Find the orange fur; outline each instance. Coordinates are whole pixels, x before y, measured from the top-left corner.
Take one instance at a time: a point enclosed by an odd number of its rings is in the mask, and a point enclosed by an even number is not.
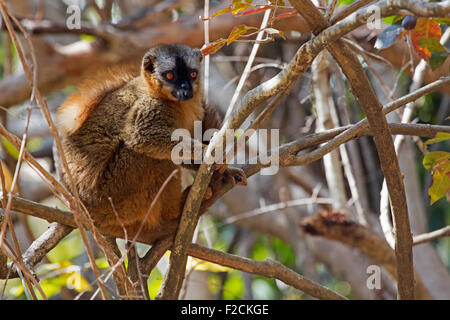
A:
[[[167,100],[175,102],[179,102],[178,101],[169,91],[165,90],[163,86],[161,84],[151,73],[145,71],[145,70],[141,70],[141,75],[145,82],[149,93],[149,96],[153,97]]]
[[[134,70],[133,67],[125,66],[115,66],[99,72],[93,76],[89,77],[78,86],[78,90],[67,99],[57,110],[57,125],[63,135],[70,135],[76,132],[86,120],[95,108],[102,100],[108,92],[116,90],[138,75],[138,71]]]

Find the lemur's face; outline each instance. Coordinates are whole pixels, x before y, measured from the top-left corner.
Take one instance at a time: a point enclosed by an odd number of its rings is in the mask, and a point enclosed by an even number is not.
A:
[[[198,49],[192,49],[186,46],[180,45],[162,45],[151,49],[144,57],[143,62],[143,73],[145,77],[151,77],[156,80],[161,90],[169,100],[184,101],[193,98],[200,86],[200,72],[202,56]]]

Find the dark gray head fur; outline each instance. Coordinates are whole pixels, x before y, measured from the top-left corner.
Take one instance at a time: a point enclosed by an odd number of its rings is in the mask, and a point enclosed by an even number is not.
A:
[[[199,81],[202,58],[202,55],[199,49],[193,49],[187,46],[178,44],[173,44],[169,45],[159,45],[150,49],[144,56],[142,64],[143,71],[151,73],[161,84],[164,89],[172,94],[174,98],[180,101],[188,100],[194,96],[194,92]],[[167,73],[173,73],[174,77],[170,80],[166,78]],[[192,71],[197,73],[196,77],[191,77]]]

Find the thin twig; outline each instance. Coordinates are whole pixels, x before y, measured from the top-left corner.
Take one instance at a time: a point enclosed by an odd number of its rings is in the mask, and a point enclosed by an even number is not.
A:
[[[333,13],[336,7],[338,1],[336,0],[329,0],[324,16],[325,19],[329,20]]]
[[[91,229],[95,237],[97,233],[92,221],[88,215],[80,209],[84,206],[83,205],[78,195],[78,192],[70,173],[65,157],[59,135],[53,121],[49,110],[45,100],[41,97],[40,93],[37,89],[35,79],[37,78],[31,72],[24,55],[19,41],[17,38],[10,20],[8,10],[3,0],[0,0],[0,8],[8,31],[15,46],[26,76],[29,83],[32,89],[32,96],[36,99],[47,122],[50,132],[54,138],[59,153],[61,158],[61,161],[71,183],[71,191],[74,193],[76,201],[70,201],[71,205],[75,210],[75,218],[88,254],[94,273],[98,279],[99,288],[101,288],[103,299],[107,299],[107,293],[100,279],[100,273],[95,263],[95,259],[84,229],[81,223],[87,221],[85,225],[90,225]],[[28,42],[29,48],[33,47],[28,34],[21,26],[20,29]],[[35,53],[31,50],[31,56]],[[36,61],[35,56],[32,61]]]
[[[311,217],[304,218],[301,222],[300,226],[303,231],[314,236],[318,236],[337,241],[358,249],[366,255],[373,259],[375,263],[385,268],[395,279],[399,278],[396,266],[397,265],[395,252],[386,242],[381,236],[362,225],[348,219],[344,215],[338,211],[322,211]],[[415,285],[418,298],[423,299],[430,299],[430,294],[416,273],[415,278]]]
[[[234,269],[256,274],[271,278],[275,278],[293,287],[302,291],[311,296],[319,299],[332,300],[345,300],[346,298],[312,281],[305,278],[299,274],[281,264],[277,261],[270,260],[260,261],[256,261],[246,258],[203,247],[196,244],[190,244],[188,251],[188,254],[197,258],[214,263],[229,267]]]
[[[345,18],[360,8],[374,1],[375,0],[358,0],[347,6],[342,10],[341,11],[336,13],[332,18],[330,22],[332,24],[334,24],[339,21]]]
[[[231,99],[229,106],[225,115],[225,120],[226,122],[233,112],[234,108],[241,91],[249,75],[251,67],[258,51],[260,43],[258,43],[262,38],[265,32],[261,31],[257,33],[256,42],[253,46],[246,65],[240,79],[235,91]],[[260,30],[266,27],[269,19],[271,10],[266,10],[260,27]]]
[[[418,235],[413,237],[413,245],[416,245],[434,240],[440,238],[445,237],[449,237],[450,235],[450,226],[446,226],[446,227],[427,233]]]
[[[208,104],[209,102],[209,89],[210,67],[210,55],[207,55],[204,59],[204,95],[205,103]],[[205,44],[210,42],[209,41],[209,19],[208,19],[204,21],[204,40]],[[209,11],[210,1],[208,0],[204,0],[204,15],[205,17],[209,17]]]
[[[292,207],[303,206],[314,204],[328,205],[333,204],[333,200],[329,198],[320,198],[314,197],[312,198],[298,199],[290,200],[269,205],[258,208],[251,211],[239,214],[234,215],[231,217],[225,219],[219,226],[235,223],[237,221],[245,219],[253,218],[260,215],[281,210]]]

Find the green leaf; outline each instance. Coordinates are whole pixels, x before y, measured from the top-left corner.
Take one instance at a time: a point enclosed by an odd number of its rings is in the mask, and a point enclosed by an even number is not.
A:
[[[433,170],[433,169],[435,165],[450,159],[450,154],[449,152],[439,151],[435,151],[429,153],[424,157],[423,162],[424,167],[428,170]]]
[[[439,39],[435,38],[423,38],[418,41],[418,44],[423,47],[425,47],[432,52],[447,52],[446,48],[440,43]]]
[[[272,242],[273,249],[276,254],[276,260],[287,266],[295,266],[295,255],[290,245],[283,241],[278,238],[274,237],[271,242]]]
[[[450,25],[450,18],[438,18],[434,19],[438,24],[441,24]]]
[[[82,34],[81,36],[80,34],[80,40],[85,41],[91,43],[95,42],[96,38],[95,36],[86,34]]]
[[[84,246],[78,231],[76,230],[67,237],[61,241],[58,245],[47,254],[48,259],[52,262],[58,262],[64,260],[70,260],[82,254],[84,250]]]
[[[92,288],[88,281],[78,272],[72,272],[68,277],[66,282],[67,286],[69,289],[73,289],[78,292],[88,291],[92,291]]]
[[[430,196],[430,203],[431,205],[446,195],[450,190],[450,163],[446,163],[439,166],[435,171],[433,175],[433,185],[429,188],[428,193]]]
[[[40,285],[45,294],[47,298],[49,298],[57,294],[61,291],[61,287],[65,285],[66,280],[67,276],[63,275],[56,278],[59,280],[63,280],[62,284],[59,283],[60,281],[57,283],[55,283],[54,279],[48,279],[41,281]],[[42,299],[40,292],[36,290],[36,292],[40,299]]]
[[[252,259],[259,261],[262,261],[268,259],[275,259],[274,255],[273,254],[269,248],[267,248],[267,246],[260,243],[256,243],[253,248],[252,253]]]
[[[224,299],[224,300],[241,299],[244,292],[244,285],[243,280],[241,275],[236,272],[231,272],[233,273],[230,273],[228,278],[224,285],[223,295]]]
[[[162,275],[157,268],[154,268],[151,273],[149,279],[148,277],[147,285],[150,299],[154,299],[155,298],[161,286],[163,277],[162,276]]]
[[[418,45],[428,49],[431,53],[431,58],[430,56],[429,64],[431,68],[433,71],[441,66],[445,61],[450,54],[437,38],[426,38],[419,40]]]
[[[227,267],[210,262],[201,260],[194,258],[188,258],[187,270],[189,270],[193,269],[199,271],[222,272],[228,272],[232,270],[232,269]]]
[[[106,258],[104,257],[103,257],[96,259],[95,262],[98,268],[102,269],[106,269],[109,268],[109,265]]]
[[[2,135],[1,140],[2,138],[2,143],[7,153],[9,154],[17,160],[19,155],[19,150],[4,137]]]
[[[447,58],[450,54],[447,52],[432,52],[431,55],[429,62],[429,64],[432,70],[433,71],[437,69],[443,65]]]
[[[349,5],[353,3],[355,1],[353,0],[338,0],[338,4],[341,5]]]
[[[427,145],[440,142],[442,141],[449,140],[450,138],[450,133],[440,132],[438,132],[434,138],[430,139],[425,142],[425,145]]]
[[[27,141],[26,145],[26,149],[30,152],[35,152],[41,149],[44,145],[44,139],[40,137],[30,137]]]
[[[234,136],[236,139],[239,139],[242,135],[244,132],[244,130],[240,128],[236,130]]]
[[[382,18],[383,22],[390,25],[395,24],[401,24],[402,16],[392,15],[394,16],[390,16]]]
[[[21,283],[16,286],[14,286],[10,288],[9,293],[10,294],[16,297],[20,296],[23,292],[24,294],[24,288]]]

